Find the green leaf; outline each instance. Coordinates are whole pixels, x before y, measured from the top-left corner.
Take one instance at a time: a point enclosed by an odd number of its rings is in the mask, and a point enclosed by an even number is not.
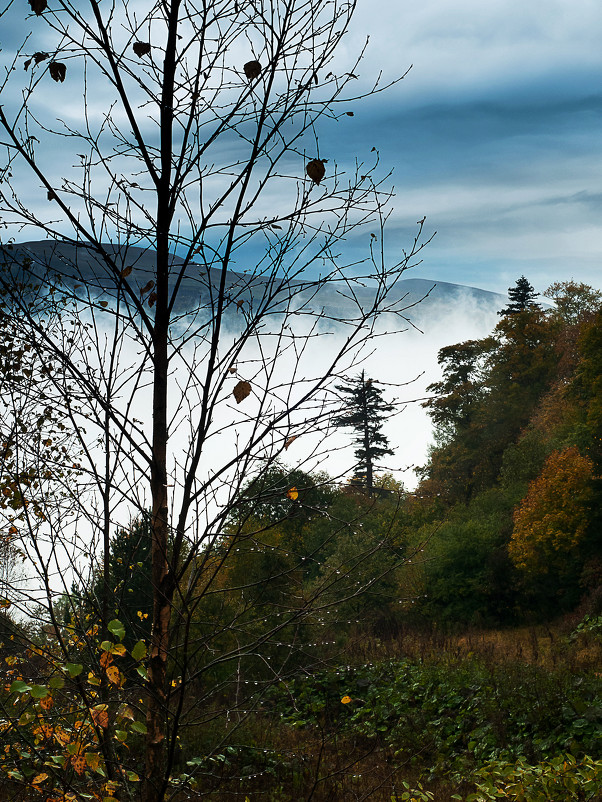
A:
[[[107,627],[109,631],[112,634],[120,640],[122,640],[125,636],[125,629],[122,623],[118,619],[114,619],[110,621]]]
[[[49,686],[54,689],[60,689],[64,687],[65,683],[64,678],[60,676],[53,676],[49,682]]]
[[[65,667],[71,677],[73,678],[77,676],[82,673],[83,669],[83,664],[66,663]]]
[[[146,656],[147,652],[146,644],[141,640],[136,643],[131,652],[132,657],[137,661],[141,660]]]
[[[142,722],[137,721],[139,722],[133,722],[131,726],[131,730],[138,733],[145,734],[147,733],[147,729],[146,725]]]
[[[48,687],[40,685],[33,685],[31,689],[31,695],[33,698],[40,699],[46,698],[49,695],[50,691]]]
[[[137,666],[136,669],[137,672],[143,679],[148,680],[148,674],[146,668],[143,666]]]
[[[12,779],[14,779],[22,781],[24,780],[24,776],[17,770],[11,770],[9,771],[8,772],[8,776]]]
[[[138,782],[141,780],[140,779],[139,775],[132,771],[128,771],[127,773],[127,777],[129,781],[134,782]]]
[[[110,652],[114,645],[111,641],[102,641],[100,645],[101,650],[106,652]]]
[[[22,680],[16,680],[11,684],[10,689],[10,693],[23,693],[31,691],[31,686]]]
[[[117,739],[121,742],[125,742],[127,739],[128,734],[127,731],[121,730],[115,730],[115,735]]]

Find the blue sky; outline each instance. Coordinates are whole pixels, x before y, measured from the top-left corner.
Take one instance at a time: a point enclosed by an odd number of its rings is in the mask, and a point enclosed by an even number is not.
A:
[[[547,0],[533,4],[511,0],[425,0],[419,4],[384,0],[360,4],[348,48],[351,54],[365,34],[370,34],[370,45],[361,76],[372,77],[380,68],[388,78],[413,65],[411,72],[397,87],[358,107],[344,139],[347,150],[379,148],[382,165],[393,168],[397,196],[388,236],[390,244],[407,237],[412,222],[426,215],[428,230],[438,234],[425,253],[420,275],[429,278],[469,284],[503,292],[523,273],[540,292],[553,281],[572,278],[602,287],[602,6],[592,0]]]
[[[320,155],[344,167],[356,158],[368,158],[372,147],[378,148],[383,173],[392,168],[396,197],[388,228],[387,247],[391,256],[407,245],[416,230],[416,221],[427,215],[426,233],[438,232],[416,274],[425,278],[462,283],[503,292],[523,273],[541,292],[553,281],[573,278],[602,288],[602,4],[597,0],[545,0],[535,3],[516,0],[423,0],[418,4],[394,0],[359,0],[356,15],[339,57],[341,65],[352,63],[369,35],[370,42],[356,87],[365,88],[381,70],[386,82],[413,68],[405,79],[385,93],[349,106],[355,113],[335,126],[322,127]],[[23,36],[23,14],[13,13],[15,30],[10,31],[10,16],[2,18],[4,46]],[[61,113],[69,115],[69,102],[63,87],[49,87],[48,104],[60,97]]]

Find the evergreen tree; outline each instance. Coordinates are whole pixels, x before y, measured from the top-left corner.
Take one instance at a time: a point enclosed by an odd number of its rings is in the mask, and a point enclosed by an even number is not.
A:
[[[529,310],[539,308],[539,305],[534,301],[539,295],[523,274],[516,282],[515,286],[508,288],[509,305],[497,313],[502,316],[515,314]]]
[[[394,455],[387,438],[382,432],[383,421],[393,412],[394,406],[383,401],[382,392],[371,379],[366,379],[363,370],[361,374],[347,385],[340,385],[335,388],[343,395],[345,411],[340,413],[334,420],[336,426],[349,427],[355,430],[355,456],[357,460],[356,466],[360,480],[370,496],[373,492],[374,482],[374,471],[377,467],[376,462],[385,455]]]
[[[152,607],[152,580],[150,566],[151,532],[150,525],[150,513],[146,512],[132,522],[129,527],[118,529],[111,541],[108,561],[110,590],[112,602],[111,615],[121,620],[126,630],[125,645],[129,650],[141,638],[148,638],[150,634]],[[97,575],[92,596],[99,601],[102,597],[104,577]]]

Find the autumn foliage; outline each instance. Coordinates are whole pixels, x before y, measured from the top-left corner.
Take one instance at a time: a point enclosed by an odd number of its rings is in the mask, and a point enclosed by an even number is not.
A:
[[[551,564],[556,564],[580,544],[589,525],[588,503],[591,493],[590,486],[593,464],[589,457],[581,455],[575,445],[559,451],[554,451],[548,458],[540,475],[530,483],[528,493],[514,514],[514,528],[509,547],[511,559],[517,567],[528,572],[544,574],[549,571]]]

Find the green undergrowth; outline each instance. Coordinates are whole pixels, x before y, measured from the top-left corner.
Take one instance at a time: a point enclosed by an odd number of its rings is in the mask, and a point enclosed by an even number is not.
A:
[[[459,802],[488,802],[492,800],[504,799],[516,802],[568,802],[568,800],[578,800],[582,802],[598,802],[602,797],[602,761],[595,761],[587,756],[577,759],[571,755],[560,756],[535,765],[528,765],[523,759],[512,763],[497,762],[486,766],[476,772],[474,778],[477,790],[465,797],[458,794],[451,797]]]
[[[338,733],[392,754],[394,763],[410,765],[428,778],[446,778],[459,781],[492,761],[513,764],[518,760],[533,766],[558,755],[589,756],[596,761],[602,758],[602,678],[594,673],[578,675],[565,668],[554,670],[523,664],[488,664],[475,658],[456,662],[447,659],[425,663],[403,660],[359,667],[343,667],[300,679],[278,688],[271,698],[272,714],[292,728],[318,728],[324,732]]]

